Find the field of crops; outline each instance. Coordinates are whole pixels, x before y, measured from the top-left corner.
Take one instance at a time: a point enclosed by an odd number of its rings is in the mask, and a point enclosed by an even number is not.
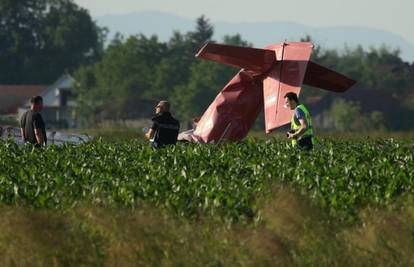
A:
[[[196,218],[200,215],[212,215],[232,221],[249,221],[257,219],[256,200],[271,193],[273,184],[285,184],[310,197],[333,216],[343,220],[355,220],[359,209],[368,205],[391,206],[396,196],[414,193],[414,152],[411,140],[404,141],[389,139],[339,140],[323,139],[314,151],[308,153],[292,150],[285,141],[249,139],[243,142],[218,146],[206,145],[182,144],[155,152],[145,144],[137,142],[109,143],[98,141],[78,146],[50,147],[40,150],[8,143],[0,143],[0,202],[7,205],[15,205],[58,210],[65,210],[75,207],[80,203],[89,203],[107,206],[118,206],[133,207],[140,204],[147,204],[165,209],[186,218]]]
[[[284,139],[249,139],[242,142],[222,145],[179,144],[173,147],[155,151],[141,141],[108,141],[98,140],[77,146],[69,145],[41,149],[0,142],[0,265],[5,266],[412,266],[414,262],[414,167],[413,138],[396,139],[388,138],[363,139],[359,138],[321,138],[315,151],[307,152],[292,149]]]

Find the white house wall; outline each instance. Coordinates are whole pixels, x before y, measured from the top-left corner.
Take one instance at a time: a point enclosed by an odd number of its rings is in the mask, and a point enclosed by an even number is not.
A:
[[[64,76],[64,78],[59,81],[48,88],[44,94],[42,94],[44,107],[45,106],[58,106],[59,104],[59,97],[58,99],[56,90],[60,88],[72,88],[72,87],[74,80],[69,76]]]
[[[43,99],[44,108],[42,112],[43,117],[46,122],[46,128],[52,128],[56,126],[58,121],[65,121],[68,127],[70,128],[75,126],[75,121],[72,112],[73,107],[77,105],[72,101],[68,101],[67,106],[63,107],[59,107],[59,95],[57,94],[57,90],[62,89],[71,89],[75,81],[70,75],[65,75],[60,77],[57,81],[40,94]],[[30,100],[28,100],[25,105],[19,108],[18,113],[18,120],[22,115],[30,106]]]
[[[58,104],[58,100],[55,95],[55,90],[48,90],[43,96],[42,94],[43,100],[44,107],[45,106],[57,106]]]

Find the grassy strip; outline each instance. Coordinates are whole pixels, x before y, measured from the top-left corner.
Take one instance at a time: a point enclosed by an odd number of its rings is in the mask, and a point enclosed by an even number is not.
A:
[[[262,199],[259,206],[260,220],[255,225],[223,224],[220,218],[213,216],[207,216],[195,221],[176,216],[148,206],[134,209],[122,208],[108,208],[91,205],[82,205],[74,210],[61,213],[48,210],[32,210],[27,208],[4,206],[0,208],[2,216],[0,220],[0,265],[5,266],[412,266],[414,245],[411,227],[414,223],[414,201],[409,198],[401,199],[404,208],[392,211],[367,207],[361,213],[362,223],[351,225],[344,225],[329,216],[321,207],[313,205],[309,199],[289,189],[280,188],[273,190],[272,197]]]

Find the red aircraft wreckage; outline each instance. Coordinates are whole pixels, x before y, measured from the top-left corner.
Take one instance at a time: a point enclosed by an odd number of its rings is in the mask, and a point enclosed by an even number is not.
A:
[[[265,122],[265,129],[267,133],[290,122],[293,113],[290,109],[284,108],[284,95],[288,92],[294,92],[299,94],[303,84],[335,92],[344,92],[354,85],[355,81],[341,74],[310,61],[313,44],[309,42],[285,42],[280,44],[270,45],[262,49],[208,43],[197,52],[196,57],[236,67],[242,68],[229,82],[216,97],[199,120],[195,129],[180,134],[178,140],[202,143],[219,143],[227,141],[237,141],[245,138],[259,114],[264,108]]]

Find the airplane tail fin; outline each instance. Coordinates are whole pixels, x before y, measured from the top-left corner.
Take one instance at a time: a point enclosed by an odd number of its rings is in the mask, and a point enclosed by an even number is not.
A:
[[[273,130],[288,123],[291,119],[293,111],[284,107],[284,97],[286,93],[293,92],[299,95],[304,77],[306,72],[313,46],[311,43],[305,42],[293,42],[289,43],[285,43],[281,46],[274,46],[274,48],[278,54],[281,54],[282,60],[275,64],[269,72],[263,83],[264,108],[265,118],[265,125],[266,133],[269,133]]]

